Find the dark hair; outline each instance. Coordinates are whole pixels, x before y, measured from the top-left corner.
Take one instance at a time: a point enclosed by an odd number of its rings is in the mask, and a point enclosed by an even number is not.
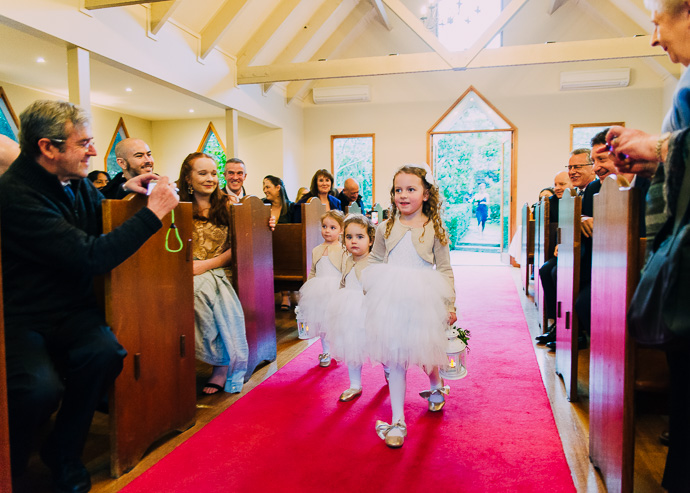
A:
[[[107,172],[100,170],[95,170],[88,173],[87,178],[92,182],[94,182],[99,179],[99,175],[102,174],[106,175],[107,181],[108,182],[110,181],[110,177]]]
[[[288,208],[289,199],[286,190],[285,186],[282,179],[273,175],[268,175],[263,178],[269,181],[275,186],[280,188],[280,196],[282,201],[281,216],[287,214]]]
[[[208,218],[199,215],[197,202],[194,198],[193,194],[189,194],[189,183],[194,161],[200,158],[209,158],[215,162],[215,160],[211,155],[201,152],[195,152],[188,155],[184,160],[181,166],[180,173],[177,183],[179,190],[180,201],[188,201],[193,203],[193,217],[197,219],[210,221],[213,225],[226,226],[230,226],[229,215],[229,200],[227,195],[221,191],[218,185],[210,197],[210,202],[211,206],[209,211]]]
[[[543,188],[539,193],[538,196],[541,196],[542,193],[546,191],[550,192],[552,196],[556,195],[555,192],[555,190],[551,187],[545,187],[547,188]]]
[[[610,128],[606,128],[600,132],[595,135],[591,140],[591,146],[592,148],[597,145],[603,145],[607,144],[606,137],[607,134]]]
[[[332,174],[328,170],[324,169],[318,169],[313,176],[310,187],[310,192],[312,197],[319,197],[318,188],[318,178],[322,176],[328,178],[331,182],[331,187],[330,194],[334,194],[334,178]]]

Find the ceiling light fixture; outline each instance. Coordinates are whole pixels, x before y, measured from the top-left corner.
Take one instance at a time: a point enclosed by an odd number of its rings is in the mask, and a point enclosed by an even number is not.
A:
[[[38,57],[36,60],[37,63],[45,63],[45,59],[42,57]]]
[[[189,113],[194,113],[194,109],[189,109]]]
[[[132,88],[130,87],[128,87],[124,90],[127,92],[132,92]]]

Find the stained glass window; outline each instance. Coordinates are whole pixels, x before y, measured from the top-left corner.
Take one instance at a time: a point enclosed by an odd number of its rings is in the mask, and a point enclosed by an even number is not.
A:
[[[217,163],[219,180],[219,185],[221,188],[225,188],[226,183],[224,175],[224,171],[227,158],[226,149],[219,136],[212,122],[210,122],[205,133],[198,150],[214,157]]]
[[[121,141],[130,137],[126,129],[123,118],[120,118],[106,155],[105,160],[105,169],[111,179],[120,172],[122,171],[116,160],[115,151],[116,145]]]
[[[17,118],[2,87],[0,87],[0,134],[4,135],[18,142],[18,127],[19,123]]]

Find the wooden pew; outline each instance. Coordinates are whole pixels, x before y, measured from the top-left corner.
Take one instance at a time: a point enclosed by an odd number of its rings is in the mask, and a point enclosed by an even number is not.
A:
[[[325,206],[321,204],[318,198],[314,197],[305,204],[301,204],[302,210],[302,222],[291,224],[277,224],[273,234],[272,251],[273,249],[274,291],[297,291],[306,280],[311,269],[311,253],[314,247],[323,242],[321,232],[320,218],[326,211]]]
[[[632,493],[634,473],[634,390],[659,391],[668,386],[668,370],[663,352],[657,349],[637,347],[627,332],[626,314],[629,303],[638,281],[645,254],[645,240],[639,237],[639,190],[632,188],[619,189],[615,178],[608,178],[603,181],[601,192],[594,197],[595,231],[593,238],[592,277],[592,320],[590,354],[589,418],[590,458],[601,474],[609,492]]]
[[[231,216],[232,233],[231,237],[233,285],[243,308],[249,353],[247,372],[245,376],[245,382],[249,380],[256,367],[263,362],[275,360],[277,353],[274,300],[272,231],[267,227],[270,216],[270,206],[255,196],[245,196],[239,203],[231,205]]]
[[[564,192],[559,204],[558,239],[557,288],[557,333],[555,370],[563,378],[567,399],[572,402],[577,400],[578,352],[578,320],[574,309],[575,301],[579,293],[581,218],[581,198],[574,189],[569,189]]]
[[[12,489],[9,438],[8,415],[7,400],[7,380],[5,362],[4,310],[3,303],[2,268],[0,263],[0,492],[4,492],[11,493]]]
[[[543,288],[539,274],[539,270],[544,263],[549,260],[551,247],[550,242],[550,210],[549,203],[547,199],[542,198],[536,205],[534,214],[535,218],[535,232],[534,236],[535,240],[534,255],[534,298],[539,314],[538,320],[543,333],[548,329],[547,317],[545,306]]]
[[[346,209],[348,209],[346,213],[347,214],[362,214],[362,210],[356,202],[354,202]]]
[[[192,260],[192,207],[190,203],[180,203],[175,210],[175,222],[185,247],[178,253],[167,252],[165,248],[166,234],[169,230],[171,215],[164,217],[163,227],[132,256],[104,277],[105,307],[106,319],[120,342],[128,351],[123,370],[115,382],[110,401],[111,475],[118,477],[133,467],[154,441],[175,430],[185,430],[194,424],[196,409],[194,314]],[[103,203],[103,231],[107,234],[146,205],[146,197],[132,194],[124,200],[108,200]],[[176,246],[171,233],[172,249]]]
[[[521,272],[521,278],[525,294],[529,296],[530,275],[535,272],[535,266],[534,262],[535,254],[535,222],[531,206],[526,202],[522,209],[522,233],[520,255],[519,261]]]

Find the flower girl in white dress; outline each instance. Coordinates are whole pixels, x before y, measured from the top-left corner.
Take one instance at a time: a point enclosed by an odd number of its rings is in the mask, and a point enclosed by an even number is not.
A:
[[[375,227],[369,218],[361,214],[352,214],[345,217],[343,241],[349,254],[345,260],[340,289],[331,301],[328,308],[328,339],[334,358],[347,363],[350,382],[350,387],[341,394],[339,400],[343,402],[351,401],[362,394],[361,374],[363,364],[367,359],[364,320],[365,315],[364,296],[361,281],[362,272],[368,265],[368,256],[375,237]]]
[[[446,362],[446,344],[445,328],[456,321],[454,283],[447,237],[440,215],[441,198],[428,167],[410,165],[400,168],[394,175],[389,219],[378,226],[375,241],[363,279],[365,293],[367,350],[372,361],[382,363],[390,368],[389,387],[392,411],[392,423],[377,421],[375,430],[390,448],[401,447],[407,434],[404,412],[407,367],[418,364],[429,375],[430,391],[426,392],[429,411],[440,411],[445,403],[444,394],[449,393],[439,374],[439,366]]]
[[[328,343],[326,338],[327,328],[327,305],[339,288],[342,272],[345,251],[340,241],[340,236],[343,229],[344,215],[342,211],[336,210],[330,210],[321,217],[321,232],[324,242],[313,249],[312,254],[312,267],[307,282],[300,288],[298,318],[306,322],[311,329],[320,336],[322,345],[322,353],[318,355],[320,367],[328,367],[331,362],[331,357]]]

